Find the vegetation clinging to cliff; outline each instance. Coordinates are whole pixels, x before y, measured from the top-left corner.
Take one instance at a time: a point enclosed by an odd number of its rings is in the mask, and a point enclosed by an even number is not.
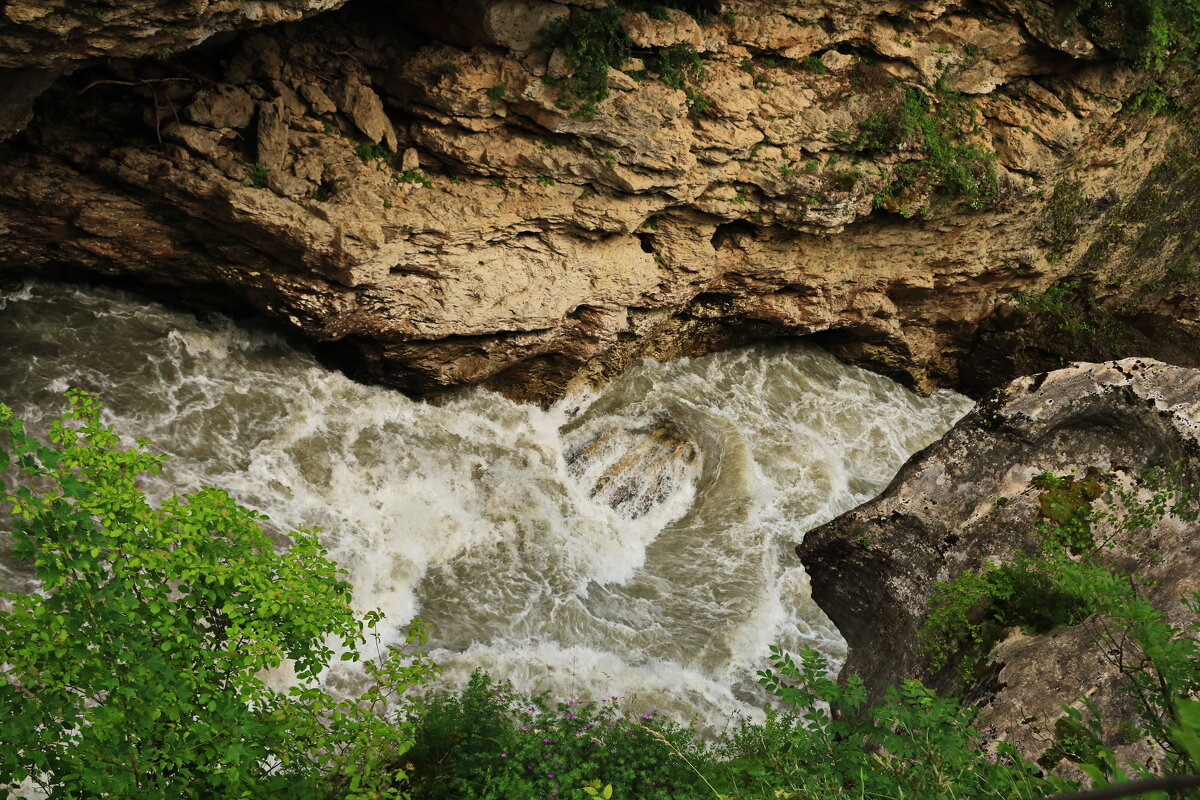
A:
[[[884,208],[904,211],[906,201],[930,189],[978,210],[997,197],[999,186],[993,163],[996,156],[969,141],[964,131],[977,132],[976,108],[968,97],[948,88],[939,80],[930,94],[914,86],[905,88],[900,98],[871,114],[860,123],[858,137],[850,144],[854,149],[864,151],[887,151],[907,143],[919,145],[923,157],[919,160],[900,164],[893,169],[888,183],[877,198],[877,204]]]
[[[1115,50],[1123,59],[1147,68],[1160,68],[1173,58],[1193,60],[1200,45],[1200,5],[1191,0],[1070,0],[1070,18],[1078,18],[1103,47]]]

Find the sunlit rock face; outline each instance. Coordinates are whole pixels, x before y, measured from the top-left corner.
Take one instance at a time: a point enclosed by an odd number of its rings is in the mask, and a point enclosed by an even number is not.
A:
[[[107,17],[12,2],[0,32],[0,63],[23,73],[10,83],[13,105],[41,93],[30,125],[0,149],[0,273],[100,273],[158,287],[173,300],[263,312],[317,340],[340,343],[338,363],[355,374],[424,395],[481,382],[517,398],[550,402],[576,384],[604,382],[641,357],[695,355],[752,338],[817,334],[837,355],[897,377],[923,391],[945,384],[980,391],[1061,356],[1146,352],[1182,362],[1196,359],[1196,288],[1184,256],[1195,248],[1184,225],[1196,198],[1192,148],[1176,143],[1179,117],[1129,113],[1130,101],[1151,79],[1112,58],[1112,43],[1091,41],[1080,26],[1042,3],[995,2],[974,13],[942,2],[725,2],[698,20],[676,9],[613,16],[632,43],[631,60],[605,72],[593,113],[568,87],[578,69],[548,29],[582,25],[594,9],[546,0],[381,3],[359,0],[301,21],[300,17],[338,4],[199,4],[178,19],[128,3]],[[1114,325],[1056,323],[1062,316],[1022,302],[1054,284],[1076,287],[1073,302],[1100,309]],[[1129,207],[1138,194],[1169,200],[1156,210]],[[64,35],[60,56],[31,41]],[[62,58],[76,71],[45,88]],[[1191,103],[1187,74],[1177,102]]]

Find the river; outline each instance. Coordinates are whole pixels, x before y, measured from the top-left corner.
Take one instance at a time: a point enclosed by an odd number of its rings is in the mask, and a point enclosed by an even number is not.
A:
[[[439,406],[413,401],[396,392],[355,383],[271,331],[219,318],[202,320],[114,290],[33,283],[0,297],[0,401],[43,428],[60,411],[63,391],[77,385],[103,396],[108,420],[123,435],[148,438],[170,456],[167,467],[147,488],[154,495],[215,483],[269,516],[278,530],[318,525],[331,554],[349,573],[359,608],[381,608],[397,632],[415,615],[433,624],[432,649],[446,685],[461,685],[476,666],[531,692],[550,691],[559,698],[619,695],[716,726],[737,712],[753,715],[762,702],[752,674],[764,665],[768,645],[816,647],[836,663],[844,656],[844,641],[813,601],[793,546],[805,532],[879,493],[909,456],[938,438],[970,407],[969,399],[947,391],[920,398],[887,379],[841,363],[806,342],[758,345],[670,363],[643,362],[596,393],[568,397],[545,411],[481,390],[465,390]],[[0,560],[0,584],[10,590],[32,588],[26,568]]]

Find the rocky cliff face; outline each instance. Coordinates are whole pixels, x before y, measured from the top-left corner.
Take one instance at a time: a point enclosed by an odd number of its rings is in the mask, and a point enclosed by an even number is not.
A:
[[[214,37],[215,31],[304,16],[338,2],[300,3],[193,3],[168,20],[160,10],[98,7],[94,14],[10,2],[0,34],[0,63],[26,71],[84,65],[41,94],[29,128],[0,147],[0,272],[121,275],[188,301],[249,306],[322,341],[342,342],[342,363],[360,374],[423,394],[481,381],[521,398],[551,400],[573,381],[600,381],[639,357],[693,354],[751,337],[818,334],[834,352],[927,389],[938,383],[982,390],[1023,369],[1087,350],[1152,352],[1187,363],[1197,358],[1195,233],[1179,220],[1196,200],[1197,165],[1178,144],[1175,118],[1128,111],[1149,80],[1111,58],[1112,45],[1041,2],[762,2],[734,0],[693,12],[651,5],[618,13],[587,3],[516,0],[387,3],[358,0],[306,20]],[[1181,201],[1156,211],[1124,199],[1171,195]]]
[[[920,635],[935,584],[990,563],[1009,563],[1018,550],[1033,551],[1036,528],[1049,505],[1037,477],[1046,471],[1080,480],[1100,474],[1133,492],[1150,468],[1178,469],[1181,480],[1195,489],[1200,472],[1200,372],[1138,358],[1079,366],[1019,379],[983,402],[948,435],[909,462],[881,497],[808,534],[797,550],[811,576],[814,597],[846,637],[850,648],[845,672],[862,675],[874,696],[907,677],[918,677],[944,690],[960,690],[983,707],[983,729],[1017,744],[1033,759],[1054,746],[1056,721],[1065,706],[1081,706],[1080,698],[1089,697],[1114,732],[1129,715],[1130,696],[1120,690],[1119,645],[1105,644],[1095,619],[1034,635],[1011,629],[987,645],[930,672],[931,657]],[[1104,521],[1095,524],[1095,541],[1108,541],[1122,568],[1145,582],[1148,599],[1184,630],[1191,616],[1179,599],[1200,590],[1200,523],[1170,517],[1132,530]],[[1112,741],[1123,763],[1145,761],[1137,742]],[[981,658],[980,667],[965,687],[960,679],[961,658]],[[1099,510],[1120,506],[1117,498],[1090,494]]]

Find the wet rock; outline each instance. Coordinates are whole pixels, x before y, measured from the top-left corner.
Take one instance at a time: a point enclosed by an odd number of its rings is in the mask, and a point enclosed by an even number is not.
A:
[[[689,468],[697,458],[696,448],[671,420],[664,418],[645,428],[611,428],[592,435],[584,442],[568,449],[565,457],[569,474],[582,482],[591,498],[610,507],[628,519],[640,518],[665,502],[682,488],[690,473]]]

